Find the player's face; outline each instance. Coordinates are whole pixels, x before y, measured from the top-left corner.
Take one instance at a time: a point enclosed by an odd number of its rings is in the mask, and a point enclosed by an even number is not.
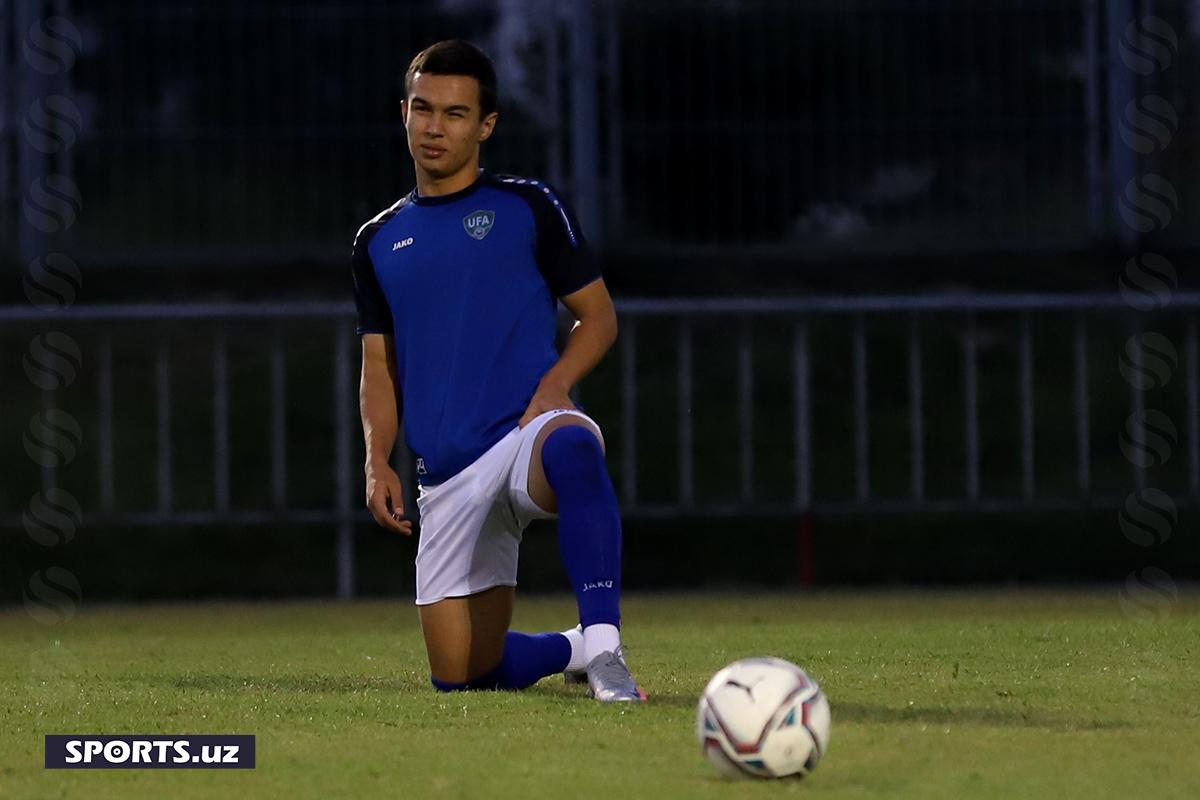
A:
[[[480,86],[476,79],[467,76],[418,73],[413,78],[409,99],[402,105],[409,149],[417,168],[436,180],[451,177],[463,171],[477,169],[480,144],[491,136],[497,116],[495,112],[482,117],[480,105]]]

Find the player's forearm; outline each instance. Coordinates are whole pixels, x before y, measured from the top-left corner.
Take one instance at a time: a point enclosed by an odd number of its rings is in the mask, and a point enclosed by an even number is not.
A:
[[[616,340],[617,324],[615,313],[606,313],[582,319],[574,328],[558,361],[543,377],[542,382],[555,384],[565,391],[569,391],[596,367]]]
[[[386,367],[364,363],[360,384],[360,409],[366,454],[365,467],[369,470],[372,466],[388,463],[399,430],[399,413],[393,381]]]

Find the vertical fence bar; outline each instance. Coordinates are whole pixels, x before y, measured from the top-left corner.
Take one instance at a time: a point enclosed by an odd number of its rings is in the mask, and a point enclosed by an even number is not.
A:
[[[57,148],[57,152],[48,158],[48,165],[50,170],[77,183],[76,166],[76,148],[70,145]],[[57,94],[73,97],[76,90],[72,80],[74,72],[71,68],[59,71],[50,81],[50,89]],[[68,225],[58,234],[57,247],[71,252],[75,251],[77,228],[72,225]],[[71,17],[71,0],[52,0],[46,13],[66,17]],[[62,126],[59,122],[58,133],[62,132]]]
[[[1084,49],[1086,54],[1085,109],[1086,131],[1086,150],[1088,185],[1088,208],[1089,230],[1093,237],[1101,236],[1104,226],[1104,207],[1103,160],[1101,142],[1101,131],[1104,124],[1101,115],[1101,88],[1103,84],[1103,65],[1100,54],[1099,13],[1099,0],[1082,0],[1084,20]]]
[[[1076,436],[1077,480],[1080,495],[1088,495],[1091,485],[1090,462],[1090,436],[1089,403],[1088,351],[1086,318],[1081,312],[1076,318],[1075,326],[1074,347],[1075,389],[1074,393]]]
[[[213,462],[214,497],[216,509],[223,514],[230,510],[230,442],[228,396],[228,369],[227,340],[225,330],[221,329],[215,335],[213,346]]]
[[[334,412],[337,528],[336,551],[337,597],[344,600],[353,598],[355,579],[354,526],[351,508],[351,422],[350,401],[351,389],[349,351],[350,344],[347,323],[343,320],[337,320],[334,339]]]
[[[1021,431],[1022,496],[1028,500],[1033,498],[1035,490],[1034,412],[1033,364],[1031,321],[1030,312],[1021,312],[1019,319],[1019,364]]]
[[[1120,34],[1136,16],[1136,0],[1107,0],[1108,55],[1106,59],[1107,75],[1107,123],[1109,142],[1119,142],[1124,109],[1135,99],[1139,80],[1138,74],[1126,66],[1116,52]],[[1139,232],[1121,220],[1120,207],[1125,189],[1138,175],[1140,156],[1133,148],[1114,144],[1108,148],[1107,172],[1109,176],[1109,210],[1117,221],[1116,230],[1122,249],[1131,252],[1138,244]]]
[[[8,54],[12,37],[10,32],[14,14],[10,9],[8,2],[0,3],[0,42],[4,43],[4,51],[0,56],[0,153],[6,154],[0,160],[0,241],[12,243],[15,239],[15,225],[19,224],[17,220],[15,203],[15,188],[19,183],[10,172],[10,143],[15,132],[10,130],[11,126],[10,119],[16,115],[11,111],[12,95],[10,88],[15,85],[16,75],[10,73],[10,58]]]
[[[923,390],[923,370],[920,337],[920,321],[918,313],[913,313],[910,318],[908,345],[910,424],[911,449],[910,455],[911,491],[913,501],[920,502],[924,497],[924,459]]]
[[[620,3],[605,3],[605,47],[607,87],[604,117],[607,123],[607,201],[608,216],[606,226],[609,236],[615,236],[624,223],[623,168],[623,135],[620,42],[620,15],[622,7]]]
[[[1135,379],[1129,381],[1132,416],[1127,424],[1130,428],[1128,432],[1136,449],[1143,451],[1142,458],[1146,457],[1145,451],[1146,447],[1145,416],[1146,411],[1144,387],[1141,382],[1145,373],[1143,349],[1139,344],[1132,348],[1131,358]],[[1145,465],[1136,463],[1135,459],[1130,459],[1135,487],[1140,490],[1146,488],[1147,472]],[[1136,340],[1142,333],[1140,318],[1135,316],[1130,341]]]
[[[562,68],[562,42],[559,22],[555,18],[546,26],[547,34],[546,48],[547,56],[547,89],[546,99],[550,126],[547,159],[550,181],[559,186],[567,185],[564,179],[563,135],[566,129],[560,88],[564,82],[564,72]]]
[[[158,512],[163,515],[169,514],[173,505],[171,465],[172,457],[170,376],[169,346],[165,333],[159,338],[156,356],[156,397],[157,419],[157,474]]]
[[[1189,315],[1187,322],[1185,336],[1186,380],[1186,406],[1188,433],[1189,492],[1193,496],[1200,495],[1200,375],[1198,375],[1198,354],[1197,327],[1195,315]]]
[[[1020,169],[1021,179],[1007,184],[1010,188],[1015,185],[1015,192],[1010,190],[1006,204],[1011,208],[1015,206],[1019,214],[1019,231],[1025,237],[1030,237],[1033,217],[1030,210],[1034,203],[1030,184],[1037,178],[1042,179],[1040,154],[1036,152],[1036,144],[1030,142],[1042,133],[1040,129],[1031,130],[1034,126],[1028,124],[1033,115],[1031,107],[1036,89],[1034,84],[1029,91],[1018,94],[1009,110],[1016,118],[1024,120],[1027,124],[1014,126],[1011,135],[1016,151],[1024,155]],[[1028,30],[1028,14],[1001,14],[996,20],[997,24],[1008,29],[1004,35],[1008,41],[1032,42],[1033,36]],[[1015,83],[1021,81],[1025,68],[1021,58],[1009,58],[1007,60],[1006,79]]]
[[[51,411],[57,412],[57,389],[51,384],[45,384],[39,392],[39,400],[41,417],[47,424],[51,424],[53,419],[50,415]],[[46,493],[58,486],[58,457],[44,458],[40,471],[42,492]]]
[[[966,478],[967,497],[971,500],[977,500],[980,492],[977,365],[977,346],[976,313],[972,310],[966,313],[966,327],[963,340],[965,439],[967,473]]]
[[[569,68],[570,123],[568,130],[570,141],[569,154],[571,174],[571,189],[574,195],[576,212],[582,229],[595,241],[603,241],[603,231],[600,225],[600,200],[598,167],[602,160],[598,133],[599,121],[599,99],[596,8],[593,0],[575,0],[566,6],[571,11],[568,38],[571,54]]]
[[[99,423],[98,442],[98,458],[100,506],[103,513],[112,514],[115,508],[114,464],[113,449],[113,375],[111,334],[107,327],[101,335],[99,345],[99,356],[98,419]]]
[[[54,83],[53,77],[42,72],[33,58],[14,58],[15,69],[13,79],[11,94],[16,104],[13,116],[14,120],[25,113],[37,100],[50,94]],[[53,169],[51,159],[34,145],[35,139],[17,135],[14,130],[13,144],[16,167],[16,191],[27,191],[45,178]],[[16,232],[18,257],[24,265],[50,251],[50,236],[39,226],[26,224],[18,217]],[[14,46],[14,54],[23,50],[21,46],[31,29],[42,19],[45,12],[44,3],[33,0],[17,0],[12,5]],[[48,477],[44,470],[42,478],[44,484]]]
[[[681,506],[689,508],[694,504],[694,458],[692,409],[693,401],[692,366],[693,358],[690,320],[681,316],[678,327],[678,407],[677,411],[678,427],[679,493]]]
[[[738,344],[738,382],[740,497],[743,503],[749,503],[753,495],[753,383],[754,379],[753,368],[752,333],[750,317],[742,318]]]
[[[277,326],[273,332],[270,361],[271,401],[271,455],[272,493],[273,505],[277,511],[283,511],[286,507],[287,456],[286,449],[286,372],[284,343],[281,329]]]
[[[793,379],[795,456],[795,494],[797,506],[801,509],[807,509],[812,502],[811,435],[810,376],[808,325],[801,318],[795,324],[793,334]]]
[[[867,360],[864,318],[859,314],[854,318],[853,339],[853,353],[854,431],[856,494],[857,500],[864,501],[870,497],[869,466],[869,449],[868,384]]]
[[[637,460],[636,445],[636,340],[637,332],[636,317],[631,317],[621,323],[621,401],[623,428],[622,434],[622,503],[630,507],[636,505],[637,489],[636,464]]]

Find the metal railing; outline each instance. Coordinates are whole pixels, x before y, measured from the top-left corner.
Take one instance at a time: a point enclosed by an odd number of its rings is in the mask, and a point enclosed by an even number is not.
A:
[[[1123,352],[1137,381],[1147,368],[1135,361],[1145,350],[1134,341],[1147,322],[1130,314],[1126,299],[1119,295],[1022,294],[1018,295],[800,298],[786,299],[626,301],[621,304],[621,498],[632,513],[655,515],[696,514],[869,513],[964,511],[1046,511],[1119,506],[1128,487],[1145,487],[1149,468],[1121,456],[1113,427],[1107,453],[1092,452],[1097,430],[1092,420],[1099,398],[1118,411],[1130,441],[1145,441],[1146,397],[1154,377],[1137,384],[1119,380],[1118,358]],[[736,496],[721,505],[695,501],[692,328],[703,318],[720,319],[736,343]],[[676,344],[679,484],[676,501],[653,505],[638,499],[637,364],[639,320],[672,319]],[[788,375],[791,407],[790,428],[779,433],[791,441],[794,483],[788,498],[766,503],[756,496],[755,409],[763,400],[756,396],[754,326],[774,317],[790,327]],[[836,399],[827,405],[847,404],[851,423],[843,438],[852,451],[852,489],[842,497],[823,496],[813,488],[820,467],[814,465],[814,404],[812,327],[823,319],[849,331],[849,397]],[[1053,453],[1058,462],[1069,458],[1075,470],[1072,488],[1039,489],[1035,464],[1036,425],[1034,321],[1052,317],[1067,322],[1068,355],[1057,357],[1068,379],[1070,419],[1059,421],[1042,419],[1042,426],[1070,423],[1072,453]],[[899,321],[901,365],[887,364],[882,371],[905,382],[906,448],[888,454],[908,457],[906,491],[881,494],[872,483],[872,385],[867,332],[873,322],[890,317]],[[1003,387],[1006,378],[993,372],[990,391],[1011,389],[1010,404],[1016,418],[1017,491],[1007,494],[988,493],[983,486],[980,343],[982,316],[988,316],[993,338],[998,317],[1016,320],[1012,338],[998,347],[1011,350],[1016,362],[1011,386]],[[938,364],[940,376],[960,381],[962,491],[930,491],[927,470],[929,376],[922,334],[938,318],[956,320],[957,365]],[[1178,486],[1193,504],[1200,499],[1200,429],[1198,421],[1197,332],[1194,313],[1200,306],[1200,293],[1175,296],[1173,320],[1183,342],[1182,353],[1171,354],[1182,362],[1182,406],[1186,420],[1186,486]],[[1092,478],[1094,461],[1120,462],[1127,471],[1106,491]],[[1103,373],[1093,364],[1102,349],[1110,358]],[[1156,380],[1165,386],[1177,364],[1172,362]],[[1100,329],[1107,332],[1109,341],[1098,346],[1090,343]],[[1107,391],[1097,391],[1096,382],[1103,381]]]
[[[1149,476],[1188,506],[1200,500],[1197,316],[1200,293],[1177,293],[1166,311],[1133,316],[1119,295],[1008,295],[619,301],[621,332],[617,348],[581,387],[583,403],[608,431],[609,457],[625,515],[636,517],[1051,511],[1118,507],[1130,489],[1146,487]],[[9,471],[7,498],[20,499],[61,486],[78,491],[90,525],[161,526],[297,524],[332,525],[336,530],[338,594],[354,593],[354,525],[368,521],[361,501],[361,447],[355,400],[357,360],[352,307],[345,303],[220,304],[80,306],[52,313],[29,307],[0,307],[0,339],[26,350],[25,361],[38,360],[31,342],[52,330],[79,343],[78,379],[68,388],[8,381],[7,408],[65,409],[83,424],[8,431],[10,440],[32,439],[49,453],[67,450],[53,438],[67,436],[80,459],[43,458],[40,476]],[[1169,353],[1135,346],[1149,322],[1169,331],[1183,346]],[[1147,411],[1147,399],[1177,412],[1183,434],[1165,433]],[[412,488],[411,456],[400,444],[395,460],[408,489]],[[22,508],[0,508],[0,526],[22,526]],[[1157,452],[1157,462],[1121,454],[1126,444]],[[1187,455],[1161,470],[1177,446]],[[184,454],[191,478],[181,481]]]

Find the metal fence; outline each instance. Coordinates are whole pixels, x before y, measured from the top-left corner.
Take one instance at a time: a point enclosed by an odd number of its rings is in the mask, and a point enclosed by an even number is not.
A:
[[[1200,219],[1190,134],[1197,126],[1195,39],[1200,13],[1187,0],[1037,0],[813,2],[707,0],[632,2],[526,0],[425,3],[210,3],[107,0],[85,6],[17,0],[0,7],[0,190],[6,255],[15,258],[26,204],[74,203],[78,218],[59,247],[90,263],[251,263],[340,259],[356,226],[407,190],[412,180],[399,119],[400,77],[412,53],[436,38],[457,34],[481,41],[500,65],[504,116],[486,158],[497,171],[535,173],[561,185],[578,207],[587,232],[610,247],[636,250],[727,247],[811,256],[832,252],[1063,247],[1118,233],[1120,199],[1135,171],[1161,174],[1176,195],[1146,234],[1164,242],[1194,242]],[[1139,76],[1125,62],[1150,54],[1162,69]],[[1172,108],[1173,121],[1136,102],[1152,95]],[[57,185],[29,194],[52,174],[73,181],[77,196]],[[1151,11],[1171,35],[1159,36],[1159,27],[1126,29]],[[59,52],[74,68],[58,74],[39,61]],[[59,21],[46,29],[45,6],[52,5]]]
[[[490,51],[504,84],[504,123],[489,145],[487,163],[498,171],[536,174],[574,189],[589,229],[599,232],[599,128],[607,117],[593,105],[609,98],[607,71],[614,62],[596,28],[611,27],[612,4],[531,2],[353,3],[196,2],[108,0],[75,7],[56,2],[53,19],[37,0],[17,0],[0,6],[0,44],[0,78],[0,179],[4,224],[14,236],[4,237],[2,251],[19,242],[30,188],[57,174],[76,185],[78,221],[62,234],[60,248],[94,264],[198,264],[342,261],[357,226],[411,188],[411,168],[400,117],[404,72],[412,55],[433,41],[455,35],[476,40]],[[586,123],[567,128],[567,114]]]
[[[1118,508],[1131,489],[1152,485],[1174,493],[1180,505],[1195,505],[1200,498],[1196,294],[1176,294],[1165,312],[1131,315],[1121,296],[1066,295],[621,301],[619,347],[581,387],[583,405],[607,430],[610,462],[625,515],[632,517],[726,516],[1053,511]],[[56,313],[25,307],[0,307],[0,339],[9,353],[23,352],[25,380],[6,374],[7,442],[23,442],[26,455],[6,454],[6,464],[41,463],[40,475],[9,471],[0,495],[0,526],[21,526],[28,498],[62,487],[84,508],[89,525],[143,526],[313,524],[336,529],[338,594],[354,593],[354,525],[368,521],[361,503],[361,448],[354,396],[357,361],[352,308],[346,304],[279,304],[77,307]],[[411,459],[401,446],[395,461],[411,491]]]

